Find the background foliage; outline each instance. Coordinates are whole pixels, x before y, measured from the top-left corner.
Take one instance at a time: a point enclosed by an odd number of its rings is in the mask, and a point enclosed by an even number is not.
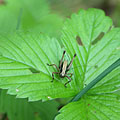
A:
[[[74,2],[71,0],[50,0],[52,1],[44,0],[23,0],[19,1],[15,0],[0,0],[0,88],[2,88],[0,91],[0,119],[4,120],[8,119],[13,120],[25,119],[38,120],[53,120],[54,118],[58,120],[74,120],[72,119],[79,120],[86,119],[92,120],[105,119],[118,120],[120,115],[120,94],[119,90],[120,84],[119,79],[120,81],[119,67],[113,71],[87,93],[81,100],[65,105],[71,97],[75,96],[80,91],[98,75],[116,60],[120,57],[119,46],[120,32],[120,28],[114,28],[113,25],[118,26],[120,25],[119,16],[119,11],[120,5],[118,0],[88,0],[75,0]],[[68,61],[73,57],[74,53],[78,53],[70,72],[74,74],[72,78],[72,82],[65,88],[63,83],[67,82],[67,79],[62,80],[56,75],[53,83],[51,83],[51,73],[57,69],[47,66],[47,63],[54,63],[58,65],[58,61],[60,60],[64,49],[68,52],[65,57]],[[95,7],[103,9],[105,13],[100,10],[92,9],[84,10],[79,8],[88,8],[91,7]],[[17,95],[18,98],[25,98],[23,99],[18,99],[10,95]],[[60,114],[58,114],[58,110],[63,106],[65,106],[60,110]],[[7,94],[3,89],[8,89]],[[110,15],[111,19],[104,15]],[[52,100],[47,102],[41,102],[41,101]],[[73,12],[77,12],[77,14],[73,14]],[[28,100],[24,99],[28,96]],[[56,98],[62,98],[60,99],[54,99]]]

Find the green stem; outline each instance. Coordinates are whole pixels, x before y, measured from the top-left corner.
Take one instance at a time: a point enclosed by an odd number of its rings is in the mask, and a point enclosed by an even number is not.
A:
[[[21,20],[23,9],[21,7],[20,10],[17,23],[16,30],[19,30],[21,22]]]
[[[119,66],[120,66],[120,58],[117,60],[111,65],[106,69],[92,81],[83,89],[73,98],[71,102],[77,101],[90,89],[95,85],[107,75],[113,70]]]

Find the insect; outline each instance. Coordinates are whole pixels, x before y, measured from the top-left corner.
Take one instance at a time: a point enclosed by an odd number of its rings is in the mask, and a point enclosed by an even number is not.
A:
[[[59,66],[58,68],[56,64],[47,64],[48,66],[52,66],[57,67],[55,68],[59,71],[57,72],[52,72],[52,74],[53,80],[50,82],[53,82],[54,78],[54,74],[60,74],[58,75],[62,78],[66,77],[70,80],[64,84],[65,88],[66,86],[70,81],[71,83],[71,78],[73,74],[71,73],[67,73],[70,69],[72,65],[72,63],[73,61],[76,56],[76,55],[75,53],[72,59],[69,64],[68,64],[67,60],[65,60],[63,61],[64,56],[66,52],[67,51],[64,51],[61,59],[59,65]],[[68,76],[69,75],[71,76]]]

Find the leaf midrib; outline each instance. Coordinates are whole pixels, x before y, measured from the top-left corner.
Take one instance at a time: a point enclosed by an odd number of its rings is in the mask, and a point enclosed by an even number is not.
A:
[[[86,61],[85,67],[83,75],[83,84],[86,84],[85,83],[85,75],[87,71],[88,60],[91,50],[90,52],[91,48],[91,43],[93,36],[93,32],[95,24],[95,14],[94,16],[94,21],[92,27],[91,36],[89,42],[90,40],[88,48],[88,52],[87,56],[88,54]],[[85,48],[84,47],[84,49],[85,49]],[[83,86],[84,86],[85,85],[83,85]]]

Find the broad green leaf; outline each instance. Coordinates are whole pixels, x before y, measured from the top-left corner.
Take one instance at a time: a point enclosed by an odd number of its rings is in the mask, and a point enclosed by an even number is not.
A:
[[[81,11],[77,14],[73,14],[71,17],[71,19],[68,19],[65,24],[63,30],[63,35],[62,40],[65,47],[65,48],[71,57],[72,57],[75,52],[77,55],[77,56],[73,64],[76,66],[74,70],[75,74],[75,85],[76,85],[78,90],[79,90],[84,87],[85,83],[86,85],[96,77],[104,70],[116,60],[119,58],[119,45],[120,45],[119,41],[120,35],[119,37],[120,29],[118,28],[113,28],[110,30],[111,25],[112,27],[112,21],[109,17],[105,16],[104,12],[100,10],[92,9],[88,9],[87,11],[83,10],[79,10]],[[100,40],[96,41],[100,35],[102,32],[104,35]],[[79,43],[78,43],[80,40],[81,44]],[[96,43],[93,42],[97,41],[96,42]],[[79,37],[79,41],[78,40]]]
[[[37,1],[31,0],[20,0],[22,1],[14,0],[6,0],[5,4],[1,5],[0,8],[0,29],[1,27],[0,32],[12,32],[18,30],[33,31],[38,33],[42,32],[47,33],[52,36],[57,36],[58,34],[58,32],[62,25],[62,19],[59,15],[53,14],[50,13],[50,7],[47,1],[43,0],[35,0]]]
[[[82,10],[77,14],[73,14],[70,19],[68,19],[65,23],[63,30],[63,35],[62,40],[65,47],[65,48],[71,57],[74,53],[78,54],[73,64],[74,68],[74,77],[75,79],[70,84],[75,83],[75,89],[79,91],[82,89],[95,78],[114,62],[120,57],[120,28],[111,28],[112,24],[112,20],[109,17],[105,16],[104,12],[100,10],[94,9],[90,9],[86,10]],[[118,98],[117,100],[118,95],[114,92],[119,90],[120,84],[119,68],[117,68],[116,70],[109,75],[103,79],[84,96],[80,101],[73,103],[68,104],[67,106],[63,107],[60,112],[63,112],[55,119],[60,120],[74,120],[83,120],[81,119],[88,120],[109,119],[116,120],[120,117],[119,110],[120,106]],[[88,107],[90,103],[91,107]],[[77,68],[74,66],[78,66]],[[113,116],[111,115],[114,114]]]
[[[113,71],[108,75],[101,81],[100,80],[99,85],[97,85],[93,88],[80,100],[79,101],[70,103],[64,107],[60,110],[61,114],[59,114],[56,118],[56,120],[76,120],[112,120],[119,120],[120,118],[120,95],[115,94],[116,90],[119,89],[120,85],[120,77],[119,70],[120,72],[120,67]]]
[[[40,101],[32,103],[34,102],[27,102],[27,99],[17,99],[13,96],[8,95],[5,90],[1,90],[0,93],[0,112],[5,113],[8,115],[9,120],[37,120],[35,119],[38,115],[38,118],[41,118],[41,120],[53,120],[54,117],[57,112],[58,103],[54,101],[45,102],[43,103]]]
[[[68,58],[72,59],[73,56],[76,52],[77,56],[73,62],[73,69],[69,72],[74,73],[71,82],[67,86],[67,88],[64,87],[64,83],[69,79],[61,79],[57,74],[53,83],[51,82],[52,78],[51,73],[57,70],[53,68],[46,65],[48,64],[54,63],[58,65],[59,61],[61,58],[63,50],[62,50],[60,45],[56,39],[51,39],[47,37],[40,34],[27,33],[25,34],[19,33],[12,35],[2,35],[0,39],[1,44],[0,45],[0,52],[1,56],[0,61],[1,64],[0,69],[2,74],[0,76],[0,88],[7,89],[9,94],[16,94],[18,97],[23,98],[27,97],[31,100],[40,100],[38,99],[47,100],[57,98],[71,97],[76,95],[82,89],[102,72],[115,61],[120,57],[119,49],[120,43],[119,44],[120,36],[120,28],[110,28],[112,25],[112,21],[109,17],[105,16],[104,12],[100,10],[94,9],[89,9],[87,10],[82,10],[77,14],[73,14],[70,19],[66,20],[62,33],[62,40],[64,47],[63,49],[67,51]],[[101,98],[110,94],[111,98],[118,95],[113,93],[114,91],[118,91],[120,85],[119,81],[118,83],[112,79],[108,83],[109,79],[104,80],[109,84],[109,90],[104,91],[105,87],[102,87],[104,82],[98,84],[94,87],[101,85],[100,91],[98,91],[98,88],[93,88],[93,93],[86,94],[82,101],[78,102],[83,108],[85,114],[87,110],[85,107],[85,102],[88,96],[88,95],[92,97],[97,101],[97,96],[102,91]],[[63,107],[63,114],[67,115],[66,117],[72,118],[76,118],[76,114],[72,114],[72,116],[68,116],[68,112],[66,110],[65,113]],[[111,88],[114,82],[115,88]],[[103,105],[103,109],[107,107]],[[72,113],[71,109],[68,110]],[[112,104],[111,102],[111,106],[115,106]],[[119,75],[117,74],[115,78]],[[110,75],[114,75],[113,73]],[[85,116],[84,114],[81,115]]]
[[[57,71],[56,69],[47,65],[47,63],[51,64],[54,63],[58,65],[62,55],[62,50],[60,45],[56,39],[51,39],[45,35],[39,34],[27,33],[25,34],[19,33],[12,35],[1,35],[0,38],[0,51],[1,55],[0,60],[0,88],[7,89],[9,89],[8,93],[11,94],[17,94],[17,98],[18,97],[22,98],[29,97],[29,100],[40,100],[40,99],[44,100],[48,100],[53,98],[57,98],[68,97],[72,96],[77,92],[69,86],[66,88],[64,87],[64,83],[67,82],[67,79],[65,80],[60,79],[57,74],[54,82],[50,82],[52,81],[52,72]]]
[[[43,17],[49,14],[50,10],[49,9],[49,5],[47,1],[48,0],[35,0],[37,1],[31,0],[21,0],[22,2],[21,3],[26,6],[24,7],[26,8],[28,13],[31,13],[31,17],[32,15],[38,23],[41,18],[42,17]]]
[[[62,25],[62,21],[63,21],[61,17],[55,14],[51,14],[50,11],[50,7],[47,1],[48,0],[35,0],[37,1],[31,0],[32,1],[26,0],[22,0],[22,4],[26,7],[23,8],[23,14],[22,18],[21,23],[22,28],[25,30],[27,29],[31,31],[41,33],[39,32],[47,33],[52,36],[56,36],[54,35],[58,34],[59,30],[60,29]]]

